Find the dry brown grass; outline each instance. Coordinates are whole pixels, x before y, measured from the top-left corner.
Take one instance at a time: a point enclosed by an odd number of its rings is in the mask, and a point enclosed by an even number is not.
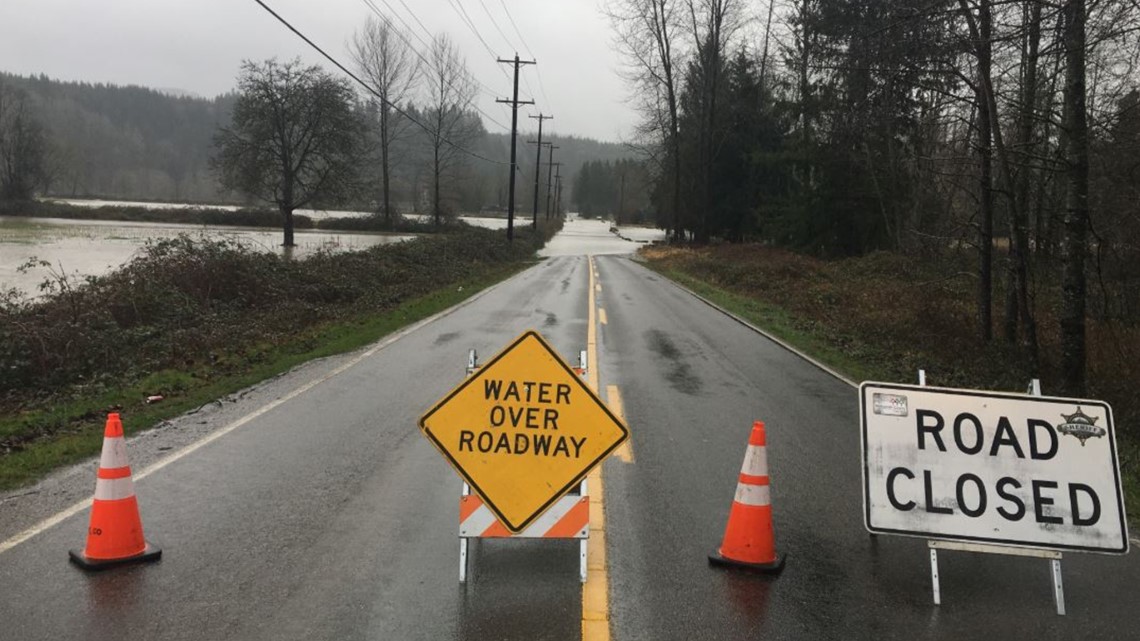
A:
[[[997,338],[987,344],[977,339],[975,321],[975,279],[970,255],[914,257],[882,252],[838,261],[826,261],[763,245],[726,245],[701,248],[653,247],[641,253],[656,269],[679,272],[715,287],[784,310],[794,331],[807,334],[849,357],[857,366],[850,374],[900,382],[914,381],[918,368],[926,369],[931,384],[979,389],[1024,390],[1030,378],[1041,378],[1044,392],[1058,391],[1059,329],[1055,311],[1061,296],[1047,274],[1036,279],[1036,308],[1041,358],[1037,370],[1023,348]],[[1140,326],[1088,320],[1089,396],[1108,401],[1114,408],[1117,431],[1134,442],[1140,439],[1140,366]],[[995,336],[1001,336],[1002,290],[994,291]]]

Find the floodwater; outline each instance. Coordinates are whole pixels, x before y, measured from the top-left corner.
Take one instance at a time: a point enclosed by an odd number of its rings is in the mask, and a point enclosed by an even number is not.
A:
[[[241,207],[232,205],[218,205],[183,203],[149,202],[91,199],[48,198],[44,201],[62,203],[82,207],[98,208],[106,206],[125,207],[140,207],[163,210],[172,209],[210,209],[226,211],[236,211]],[[347,217],[363,217],[371,214],[368,212],[337,210],[327,210],[297,209],[294,214],[306,216],[314,220]]]
[[[226,227],[197,225],[9,217],[0,217],[0,292],[13,288],[32,296],[38,294],[38,286],[46,279],[63,275],[80,280],[83,276],[104,274],[115,269],[131,259],[151,239],[174,238],[181,234],[212,239],[228,238],[270,252],[283,253],[281,229]],[[319,251],[350,251],[399,242],[414,237],[409,235],[297,230],[292,255],[299,259]],[[51,268],[37,266],[21,272],[19,268],[33,258],[50,262]]]
[[[212,209],[227,211],[236,211],[240,207],[229,205],[204,205],[181,203],[143,202],[111,200],[85,199],[52,198],[45,201],[63,203],[76,206],[96,208],[106,206],[129,207],[143,207],[151,209],[187,209],[191,208]],[[329,210],[297,209],[294,214],[306,216],[313,220],[322,220],[334,218],[352,218],[370,216],[372,212],[344,210]],[[506,229],[508,220],[503,218],[472,216],[460,216],[461,219],[472,225],[492,229]],[[431,215],[413,214],[406,217],[424,222],[431,222]],[[529,224],[530,219],[529,215],[520,214],[516,218],[516,225]]]
[[[104,274],[124,264],[151,239],[173,238],[181,234],[211,238],[230,238],[270,252],[282,253],[282,229],[177,224],[11,217],[0,217],[0,292],[14,288],[28,295],[36,295],[40,284],[46,279],[64,276],[81,280],[83,276]],[[363,232],[296,230],[293,257],[302,258],[318,251],[353,251],[409,239],[414,236]],[[84,207],[125,206],[164,209],[203,208],[234,211],[238,206],[86,199],[51,198],[46,200]],[[344,217],[364,217],[372,214],[358,211],[297,209],[296,213],[317,220]],[[506,229],[507,219],[472,216],[460,216],[471,225],[492,229]],[[50,262],[52,267],[34,267],[21,272],[19,268],[33,258]],[[413,215],[408,217],[430,222],[431,216]]]

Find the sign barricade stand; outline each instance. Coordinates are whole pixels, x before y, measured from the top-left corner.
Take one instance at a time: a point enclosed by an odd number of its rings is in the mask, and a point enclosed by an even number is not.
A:
[[[579,486],[560,499],[538,520],[520,532],[512,533],[500,522],[477,494],[472,493],[468,482],[461,483],[459,537],[459,583],[466,583],[469,563],[469,540],[491,538],[531,538],[579,540],[579,580],[584,583],[587,578],[587,565],[589,526],[589,499],[587,481],[583,479]],[[470,349],[468,355],[466,374],[469,378],[480,368],[476,350]],[[583,349],[579,354],[579,365],[573,369],[576,374],[584,378],[587,374],[587,352]]]
[[[925,371],[918,370],[918,385],[865,382],[860,386],[865,524],[870,533],[922,537],[928,542],[933,604],[942,604],[938,552],[944,550],[1036,558],[1048,560],[1057,615],[1066,615],[1061,563],[1065,551],[1126,555],[1129,543],[1111,408],[1101,401],[1042,396],[1039,379],[1032,380],[1026,394],[927,387]]]
[[[933,604],[941,605],[941,595],[939,575],[938,550],[959,551],[977,553],[1040,558],[1050,561],[1051,576],[1053,583],[1053,591],[1057,614],[1066,615],[1061,568],[1062,553],[1051,550],[973,543],[966,543],[935,539],[927,540],[930,555]],[[1028,387],[1027,394],[1034,396],[1041,396],[1040,379],[1032,379]],[[925,370],[919,370],[919,385],[925,385]]]

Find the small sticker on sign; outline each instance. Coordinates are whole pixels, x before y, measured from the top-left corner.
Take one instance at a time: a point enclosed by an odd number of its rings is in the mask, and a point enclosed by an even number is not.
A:
[[[908,416],[907,397],[904,395],[873,393],[873,410],[875,414],[889,416],[904,417]]]

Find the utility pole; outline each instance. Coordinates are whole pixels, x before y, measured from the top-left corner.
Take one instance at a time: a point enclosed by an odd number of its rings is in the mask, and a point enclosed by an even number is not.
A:
[[[548,149],[548,155],[552,154],[553,143],[548,141],[545,141],[540,144]],[[548,200],[549,184],[546,189],[547,195],[542,197]],[[547,214],[546,218],[548,219],[549,207],[549,203],[547,206]]]
[[[620,175],[620,181],[619,196],[618,209],[615,218],[615,224],[622,224],[622,216],[624,208],[624,197],[626,173],[624,167]]]
[[[533,141],[527,141],[531,144],[536,144],[537,150],[533,208],[532,226],[537,231],[537,220],[541,166],[541,149],[544,143],[542,141],[542,125],[544,119],[552,119],[554,116],[544,116],[541,111],[537,117],[532,115],[527,117],[539,120],[538,138],[537,142]]]
[[[546,217],[549,221],[551,208],[551,195],[553,171],[554,165],[559,165],[562,163],[553,163],[553,151],[561,147],[551,144],[550,149],[548,168],[548,176],[546,200]]]
[[[557,167],[555,175],[555,211],[556,215],[561,215],[562,205],[561,207],[562,185],[560,171],[560,167],[562,163],[557,163]]]
[[[513,60],[496,59],[500,63],[505,63],[513,65],[514,69],[513,98],[509,100],[505,99],[497,99],[496,102],[510,104],[512,109],[511,154],[511,163],[508,208],[508,223],[507,234],[508,240],[513,240],[514,207],[515,203],[515,175],[517,171],[516,145],[517,127],[517,109],[520,104],[534,104],[534,101],[518,101],[519,68],[523,64],[536,64],[536,61],[520,61],[517,51]]]

